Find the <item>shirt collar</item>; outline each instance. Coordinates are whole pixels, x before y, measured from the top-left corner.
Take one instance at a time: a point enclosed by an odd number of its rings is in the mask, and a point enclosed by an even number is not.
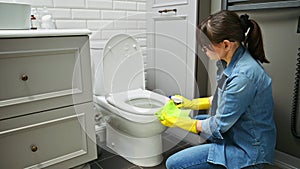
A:
[[[224,71],[225,70],[227,66],[226,67],[227,63],[223,60],[219,60],[216,62],[217,70],[217,75],[220,75],[221,76]]]
[[[223,73],[224,73],[228,78],[229,76],[232,72],[232,71],[239,59],[243,56],[242,53],[244,53],[245,49],[242,45],[240,45],[233,56],[229,64],[226,69],[225,69]]]

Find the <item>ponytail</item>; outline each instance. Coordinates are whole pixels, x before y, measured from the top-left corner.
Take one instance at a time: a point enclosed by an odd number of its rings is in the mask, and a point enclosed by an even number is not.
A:
[[[211,15],[200,23],[198,27],[199,29],[197,33],[197,38],[201,46],[211,46],[207,41],[209,41],[216,44],[221,42],[226,39],[232,42],[238,42],[244,45],[248,50],[254,59],[258,60],[262,63],[270,63],[266,58],[264,50],[261,30],[258,24],[253,20],[248,18],[250,17],[247,14],[239,16],[235,12],[224,10],[217,13]]]
[[[251,19],[249,21],[249,17],[246,13],[245,15],[241,15],[240,18],[242,26],[243,32],[245,33],[245,37],[243,41],[245,47],[247,47],[249,51],[253,58],[260,61],[262,63],[270,63],[266,58],[264,50],[263,41],[261,30],[257,22]]]

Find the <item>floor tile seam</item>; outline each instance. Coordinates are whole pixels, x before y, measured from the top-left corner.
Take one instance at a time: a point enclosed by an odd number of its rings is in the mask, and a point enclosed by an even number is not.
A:
[[[174,147],[173,147],[170,149],[164,152],[164,153],[171,152],[173,151],[182,149],[184,147],[176,146]]]
[[[139,166],[132,166],[127,169],[132,169],[136,167],[138,167],[140,169],[144,169]]]
[[[95,162],[98,167],[100,167],[100,169],[103,169],[103,167],[99,164],[96,162]]]
[[[104,159],[100,159],[96,160],[96,162],[100,162],[106,160],[107,160],[116,156],[119,156],[117,155],[111,155],[111,156],[103,158]]]

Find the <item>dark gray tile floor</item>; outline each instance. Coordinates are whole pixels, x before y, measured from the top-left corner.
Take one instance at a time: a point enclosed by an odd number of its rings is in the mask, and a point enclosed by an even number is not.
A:
[[[90,169],[166,169],[165,164],[165,160],[166,160],[168,156],[189,146],[188,144],[185,146],[177,146],[173,149],[164,153],[164,160],[160,165],[153,167],[143,167],[137,166],[129,162],[120,156],[116,155],[105,150],[102,150],[101,154],[97,157],[99,158],[89,163],[90,165]],[[265,166],[265,168],[263,169],[281,169],[281,168],[274,166]],[[183,144],[185,143],[180,143]]]
[[[181,140],[177,140],[172,137],[164,135],[163,138],[164,151],[163,155],[164,159],[162,163],[160,165],[152,167],[143,167],[137,166],[124,159],[124,158],[109,151],[110,150],[105,150],[104,148],[98,147],[98,158],[95,160],[90,162],[89,161],[90,169],[166,169],[165,164],[166,159],[171,155],[179,151],[188,147],[192,146],[192,145]],[[265,166],[264,169],[281,169],[281,168],[274,166]]]

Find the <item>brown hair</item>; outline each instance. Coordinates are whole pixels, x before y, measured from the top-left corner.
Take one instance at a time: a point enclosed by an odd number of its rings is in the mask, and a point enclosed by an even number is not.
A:
[[[228,40],[232,42],[239,42],[243,44],[247,47],[250,53],[254,59],[258,60],[262,63],[269,63],[265,56],[262,37],[261,30],[257,22],[251,19],[249,21],[249,16],[245,14],[239,17],[236,13],[231,11],[224,10],[217,13],[211,15],[202,21],[199,25],[197,31],[197,39],[201,47],[211,48],[210,43],[215,44],[219,43],[225,40]]]

